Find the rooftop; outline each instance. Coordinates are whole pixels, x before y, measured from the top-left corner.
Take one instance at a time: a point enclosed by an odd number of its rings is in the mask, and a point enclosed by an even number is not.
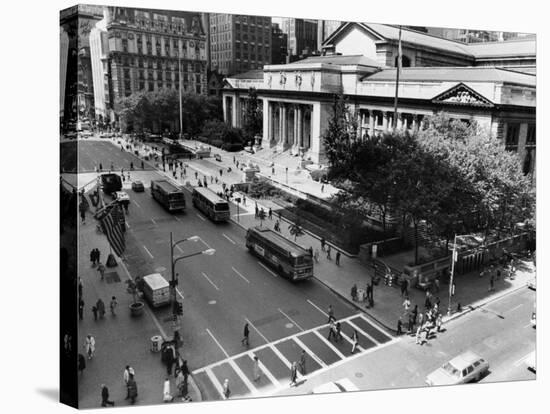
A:
[[[255,70],[251,70],[247,72],[233,75],[232,76],[228,76],[228,78],[235,79],[263,79],[263,69],[259,69]]]
[[[374,67],[380,67],[380,63],[374,60],[369,58],[362,55],[330,55],[326,56],[315,56],[309,57],[292,63],[306,64],[315,63],[319,63],[339,65],[360,65]]]
[[[528,40],[522,39],[520,40],[515,40],[500,42],[491,42],[470,44],[466,45],[467,49],[478,59],[482,58],[499,57],[504,57],[527,56],[531,55],[535,58],[536,54],[536,43],[535,39],[530,39]]]

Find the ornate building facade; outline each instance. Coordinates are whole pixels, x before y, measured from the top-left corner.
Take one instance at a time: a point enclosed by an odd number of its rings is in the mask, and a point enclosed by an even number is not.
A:
[[[137,91],[156,91],[160,89],[179,89],[181,72],[182,92],[207,94],[207,64],[206,35],[199,13],[148,9],[140,9],[116,7],[107,7],[106,18],[106,28],[108,35],[108,70],[110,82],[110,94],[113,100],[129,95]]]

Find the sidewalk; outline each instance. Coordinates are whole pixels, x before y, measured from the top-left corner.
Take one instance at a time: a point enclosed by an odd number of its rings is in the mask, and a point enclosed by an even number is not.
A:
[[[373,269],[365,266],[356,258],[342,252],[339,267],[335,263],[336,249],[331,245],[331,259],[326,258],[326,253],[322,252],[319,237],[307,231],[303,236],[298,237],[296,242],[305,248],[319,249],[319,262],[315,264],[314,277],[344,299],[349,301],[360,310],[366,313],[389,330],[395,331],[398,319],[403,315],[403,299],[399,287],[391,287],[384,285],[382,281],[374,289],[374,307],[368,308],[364,302],[351,302],[351,287],[356,283],[358,288],[364,288],[373,275]],[[478,307],[511,291],[525,287],[528,280],[534,277],[534,269],[532,263],[518,264],[515,280],[503,279],[495,281],[494,291],[489,292],[489,276],[479,278],[479,272],[455,276],[456,289],[452,301],[452,319],[470,311],[469,306]],[[175,181],[172,172],[167,169],[164,175],[182,185],[188,184],[196,185],[195,170],[200,179],[207,177],[208,187],[215,192],[222,191],[222,181],[228,186],[242,181],[242,172],[237,170],[233,162],[233,157],[240,162],[247,161],[248,155],[228,153],[220,149],[214,150],[222,156],[222,162],[217,162],[212,158],[200,161],[186,160],[187,175],[182,178],[180,168],[176,170],[176,177]],[[260,225],[260,221],[255,218],[255,201],[247,196],[236,192],[233,197],[232,214],[232,221],[246,229],[252,226]],[[273,228],[280,206],[269,200],[259,200],[256,204],[267,213],[271,206],[273,213],[273,219],[266,218],[262,225]],[[425,292],[411,286],[408,292],[412,307],[418,303],[419,312],[424,312]],[[439,292],[433,296],[440,298],[440,310],[445,316],[448,308],[449,290],[448,284],[442,284]],[[301,184],[303,188],[309,188],[311,193],[320,192],[321,184],[309,179]],[[294,240],[289,231],[289,221],[281,218],[281,232],[285,237]],[[246,196],[246,206],[242,200],[238,207],[239,213],[237,217],[237,205],[234,200],[239,197],[243,200]],[[462,313],[456,313],[458,303],[462,304]],[[209,177],[218,178],[218,183],[211,182]],[[232,167],[232,173],[227,173],[227,166]],[[443,323],[450,317],[444,316]],[[221,167],[222,175],[218,175]],[[402,323],[407,324],[404,317]],[[275,178],[281,178],[280,174]]]
[[[127,289],[125,281],[131,278],[122,260],[117,257],[118,266],[105,269],[105,280],[101,280],[97,267],[92,267],[89,256],[90,251],[94,248],[100,249],[102,263],[106,262],[110,250],[106,236],[96,232],[96,222],[88,211],[85,225],[79,224],[78,265],[78,274],[83,284],[83,299],[85,303],[83,320],[78,322],[78,352],[85,355],[84,344],[87,333],[95,337],[96,345],[96,353],[92,360],[86,359],[86,368],[79,380],[79,400],[80,408],[98,408],[101,402],[101,384],[105,384],[109,388],[111,399],[119,406],[131,405],[129,400],[125,400],[126,388],[123,379],[123,372],[127,364],[135,369],[139,395],[135,405],[154,404],[162,404],[164,378],[166,378],[166,369],[161,361],[160,353],[151,352],[151,338],[159,334],[168,340],[165,332],[159,332],[159,326],[147,305],[143,315],[139,317],[130,317],[129,305],[133,300]],[[91,309],[100,297],[105,304],[106,312],[104,319],[95,321]],[[189,376],[189,395],[193,401],[201,401],[201,395],[192,377]],[[117,301],[116,316],[111,315],[109,304],[112,296],[116,296]],[[175,393],[175,380],[172,374],[170,378],[172,392]]]

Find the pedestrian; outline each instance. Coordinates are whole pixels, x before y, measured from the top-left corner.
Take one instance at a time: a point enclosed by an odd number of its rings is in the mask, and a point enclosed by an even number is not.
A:
[[[276,168],[272,167],[272,175],[276,174],[275,173],[275,169]]]
[[[297,363],[294,361],[291,366],[290,381],[291,379],[290,386],[296,386],[297,384]]]
[[[335,326],[336,336],[335,334],[335,339],[337,342],[341,340],[342,339],[341,330],[341,323],[339,322],[337,322]]]
[[[411,305],[410,300],[408,297],[405,297],[405,299],[403,303],[404,311],[406,313],[407,313]]]
[[[114,316],[116,316],[115,310],[118,304],[118,303],[115,296],[112,296],[112,298],[110,302],[110,306],[111,314]]]
[[[248,348],[249,344],[249,330],[248,323],[245,323],[243,331],[243,338],[241,341],[242,344],[247,346]]]
[[[442,315],[440,314],[439,313],[436,319],[436,326],[437,332],[439,332],[441,331],[442,321]]]
[[[259,360],[258,358],[255,354],[254,356],[253,367],[253,379],[255,382],[260,380],[260,376]]]
[[[88,334],[85,340],[85,344],[84,345],[88,359],[92,359],[95,353],[95,338],[90,334]]]
[[[402,335],[402,321],[400,316],[397,323],[397,336]]]
[[[83,294],[83,285],[82,280],[79,276],[78,281],[78,294],[79,298],[81,298]]]
[[[419,327],[423,325],[425,321],[425,316],[421,313],[419,313],[418,316],[418,323]]]
[[[337,251],[335,258],[335,261],[336,265],[340,265],[340,259],[341,255],[340,251]]]
[[[213,176],[210,176],[210,182],[212,185],[214,180]]]
[[[408,297],[408,283],[407,279],[403,279],[403,280],[401,284],[401,297],[405,296]]]
[[[78,370],[80,375],[82,375],[83,372],[86,367],[86,361],[84,356],[80,353],[78,355]]]
[[[131,402],[131,404],[134,404],[138,395],[138,387],[133,374],[130,374],[129,379],[127,383],[128,396]]]
[[[313,248],[311,245],[308,250],[309,253],[312,258],[313,256]]]
[[[434,281],[434,283],[435,291],[438,292],[440,291],[440,282],[439,278],[436,278]]]
[[[415,343],[418,344],[422,345],[421,334],[422,329],[421,326],[418,326],[416,333],[416,338]]]
[[[431,301],[429,296],[426,296],[425,303],[425,308],[429,310],[432,306]]]
[[[125,181],[125,177],[123,173],[122,175],[122,181],[124,184]]]
[[[95,264],[95,249],[92,249],[90,252],[90,261],[93,268]]]
[[[329,332],[327,338],[330,341],[332,337],[336,336],[335,335],[335,328],[334,321],[331,319],[330,318],[329,325]]]
[[[83,300],[81,297],[79,300],[79,309],[78,307],[79,320],[83,320],[83,316],[84,306],[85,305]]]
[[[172,396],[170,389],[170,381],[168,377],[166,377],[164,382],[163,389],[163,402],[171,402],[174,400],[174,396]]]
[[[408,326],[408,334],[412,334],[414,330],[415,320],[415,319],[412,314],[409,315]]]
[[[321,245],[321,249],[324,253],[325,249],[325,239],[322,237],[320,241]]]
[[[357,286],[358,285],[354,284],[351,289],[351,297],[353,301],[357,301]]]
[[[102,407],[106,407],[107,405],[114,406],[115,404],[114,402],[109,400],[109,391],[106,385],[102,383],[101,388],[101,393],[102,401],[101,405]]]
[[[334,313],[334,311],[332,305],[329,305],[328,308],[328,323],[335,320]]]
[[[134,170],[134,167],[133,162],[130,162],[130,169],[133,170]]]
[[[165,362],[167,369],[167,375],[171,376],[173,366],[176,359],[175,350],[173,346],[171,345],[167,345],[165,349]]]
[[[299,362],[300,371],[302,376],[305,376],[306,374],[306,353],[304,349],[302,349]]]
[[[324,193],[324,184],[322,184],[321,187],[321,193]]]
[[[98,268],[97,270],[99,271],[101,278],[101,280],[104,280],[105,267],[104,266],[101,262],[98,262]]]
[[[125,368],[123,375],[123,379],[126,387],[127,387],[127,395],[125,399],[129,399],[130,398],[128,384],[129,380],[131,375],[135,375],[134,369],[130,366],[128,364]]]
[[[314,254],[314,258],[315,262],[317,262],[318,264],[319,260],[319,251],[316,247]]]
[[[269,207],[268,214],[269,219],[272,220],[272,209],[273,208]]]
[[[91,308],[94,318],[94,320],[97,321],[98,317],[98,311],[96,306],[95,305]]]
[[[413,318],[415,322],[416,322],[418,314],[418,306],[416,303],[415,306],[412,312]]]
[[[199,172],[195,171],[195,179],[198,179],[198,173]]]
[[[99,265],[100,262],[101,254],[100,250],[96,248],[95,250],[96,250],[95,256],[96,260],[96,261]]]
[[[327,259],[330,260],[331,260],[331,247],[329,244],[327,247]]]
[[[223,169],[220,168],[219,171],[220,177],[224,176],[223,175]]]
[[[495,276],[491,275],[489,283],[490,285],[488,291],[493,291],[494,289],[494,277]]]
[[[355,351],[358,344],[358,334],[356,329],[354,329],[354,331],[352,335],[352,346],[351,353],[353,354]]]
[[[102,171],[103,167],[102,168],[102,163],[99,163],[99,171]]]
[[[144,167],[144,163],[142,159],[141,164],[141,168],[143,171]]]
[[[223,395],[225,399],[229,399],[231,392],[229,388],[229,383],[228,379],[225,379],[223,385]]]
[[[104,319],[103,318],[105,314],[105,305],[101,298],[99,298],[96,303],[96,306],[98,314],[100,319]]]
[[[180,396],[184,398],[187,393],[187,384],[185,383],[184,376],[181,370],[177,370],[176,382],[175,384]]]
[[[243,194],[243,205],[247,206],[246,205],[246,198]]]
[[[500,266],[498,269],[497,267],[496,275],[496,279],[499,280],[501,276],[501,271]]]

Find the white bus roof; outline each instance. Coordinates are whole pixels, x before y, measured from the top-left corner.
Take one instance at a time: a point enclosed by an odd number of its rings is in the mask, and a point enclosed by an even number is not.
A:
[[[220,197],[211,190],[207,188],[203,187],[195,187],[193,190],[202,195],[210,201],[215,204],[222,203],[226,203],[228,202],[224,199]]]
[[[151,183],[154,183],[163,190],[167,193],[177,192],[181,192],[182,190],[181,189],[170,182],[166,180],[152,180]]]
[[[154,290],[169,287],[169,284],[163,276],[159,273],[155,273],[146,276],[142,279]]]

